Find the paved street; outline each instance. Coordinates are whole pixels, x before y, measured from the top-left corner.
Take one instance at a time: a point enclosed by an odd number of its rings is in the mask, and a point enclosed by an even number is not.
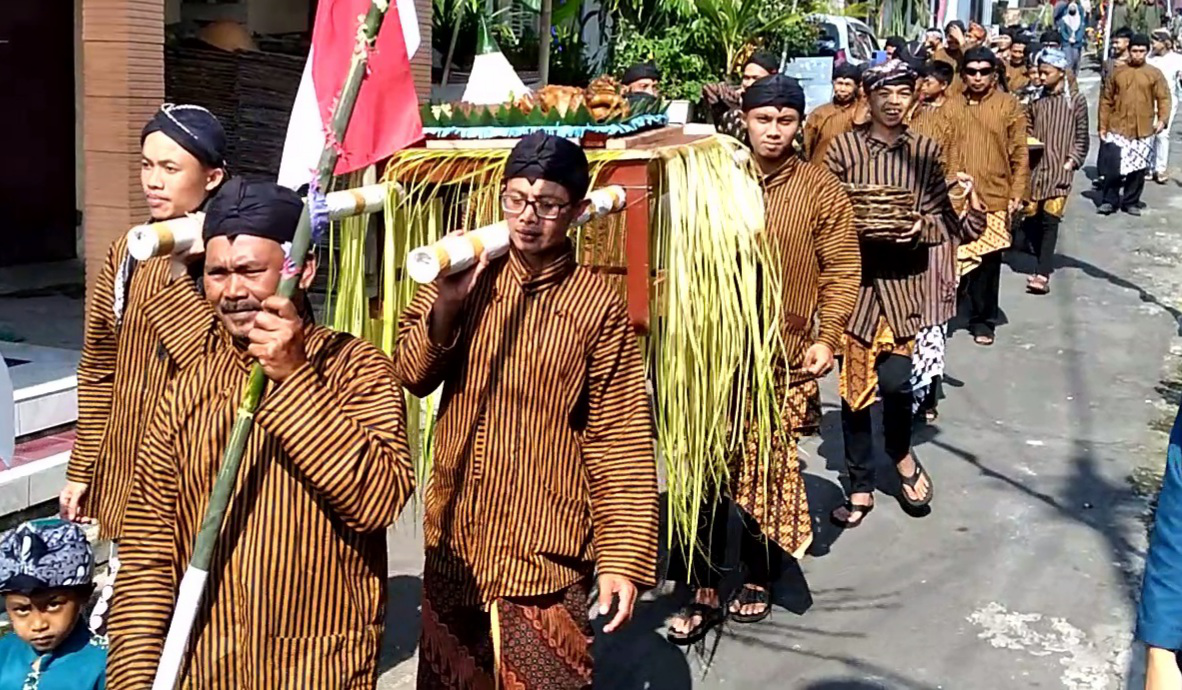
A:
[[[597,640],[597,689],[797,688],[810,690],[1060,688],[1092,690],[1141,687],[1131,673],[1130,631],[1145,542],[1144,516],[1148,504],[1128,480],[1135,467],[1160,461],[1165,442],[1159,426],[1176,394],[1160,382],[1175,368],[1170,352],[1178,333],[1176,306],[1182,290],[1176,267],[1182,255],[1182,195],[1177,184],[1146,186],[1147,213],[1141,218],[1096,216],[1082,171],[1063,226],[1052,295],[1041,298],[1024,294],[1024,276],[1005,269],[1001,301],[1007,320],[993,349],[976,347],[962,330],[950,342],[947,397],[938,424],[920,432],[918,452],[936,479],[935,511],[923,520],[910,518],[884,493],[863,527],[839,535],[824,518],[840,498],[838,470],[843,462],[834,385],[825,390],[826,415],[822,438],[805,443],[808,486],[819,535],[810,555],[778,585],[778,606],[769,620],[754,626],[731,625],[687,656],[663,641],[663,621],[674,605],[667,595],[643,604],[629,631]],[[420,557],[417,532],[409,516],[392,537],[390,644],[381,689],[412,687]],[[1088,79],[1089,101],[1095,105],[1095,82]],[[1175,145],[1175,169],[1182,160],[1182,150]]]

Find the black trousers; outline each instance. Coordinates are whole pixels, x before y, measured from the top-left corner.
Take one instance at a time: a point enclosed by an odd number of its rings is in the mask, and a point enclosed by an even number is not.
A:
[[[911,357],[891,354],[880,359],[876,368],[879,380],[879,392],[882,398],[882,414],[886,455],[896,464],[907,457],[911,450],[912,420]],[[871,493],[875,490],[874,445],[871,417],[871,406],[854,412],[843,399],[842,422],[846,461],[852,493]]]
[[[983,256],[981,265],[966,275],[963,280],[963,297],[969,304],[969,330],[974,335],[993,335],[1000,316],[999,309],[999,298],[1002,252],[998,251]]]
[[[688,556],[685,541],[671,545],[667,579],[691,584],[696,587],[717,589],[726,573],[726,560],[729,541],[728,524],[729,510],[733,502],[724,497],[701,505],[696,535],[697,547]],[[739,566],[745,566],[744,583],[766,586],[778,579],[783,568],[783,552],[779,546],[762,535],[759,525],[746,512],[739,508],[742,525],[739,537]]]
[[[1146,170],[1139,170],[1125,175],[1116,175],[1110,174],[1105,177],[1101,202],[1112,205],[1116,209],[1127,209],[1136,206],[1140,201],[1144,187]]]
[[[1031,241],[1037,261],[1036,275],[1050,277],[1053,272],[1053,260],[1057,243],[1061,221],[1059,217],[1046,211],[1040,201],[1038,210],[1028,228],[1032,234]]]

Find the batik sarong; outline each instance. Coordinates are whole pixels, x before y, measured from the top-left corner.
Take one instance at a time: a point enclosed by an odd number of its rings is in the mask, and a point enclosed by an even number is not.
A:
[[[912,361],[912,369],[911,386],[913,394],[913,411],[918,410],[935,378],[943,375],[944,369],[946,338],[944,324],[924,328],[917,334]]]
[[[897,339],[885,318],[880,318],[875,337],[872,343],[865,343],[849,333],[844,334],[842,359],[840,368],[839,387],[842,399],[854,411],[862,410],[874,403],[878,396],[878,383],[877,364],[880,357],[892,354],[911,357],[914,349],[914,339]]]
[[[776,543],[784,552],[800,559],[812,541],[812,524],[797,452],[795,428],[799,426],[808,404],[805,398],[792,394],[800,385],[790,386],[785,399],[785,386],[789,377],[786,368],[776,367],[776,400],[786,400],[779,414],[777,428],[771,431],[769,455],[766,464],[760,459],[759,436],[750,429],[745,430],[743,451],[737,454],[731,470],[731,497],[759,526],[763,534]]]
[[[592,681],[592,661],[590,650],[593,633],[588,620],[590,581],[580,582],[554,594],[535,597],[496,599],[487,609],[462,603],[459,595],[464,585],[429,567],[425,573],[417,685],[418,690],[590,690]]]
[[[974,241],[961,245],[957,249],[958,275],[963,276],[980,265],[983,257],[989,254],[1010,248],[1012,240],[1009,215],[1007,211],[996,211],[986,213],[986,226],[981,236]]]
[[[1120,150],[1119,175],[1125,175],[1149,169],[1153,161],[1153,156],[1155,136],[1151,135],[1147,137],[1137,138],[1129,138],[1110,132],[1107,136],[1106,142],[1116,145]]]

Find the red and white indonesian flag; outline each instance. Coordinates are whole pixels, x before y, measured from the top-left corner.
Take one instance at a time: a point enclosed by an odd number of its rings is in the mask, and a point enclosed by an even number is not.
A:
[[[410,64],[410,59],[420,47],[420,34],[413,0],[372,0],[392,2],[369,57],[367,76],[363,82],[341,150],[335,173],[342,174],[373,164],[421,138],[422,128]],[[278,178],[279,184],[296,189],[312,180],[329,131],[332,113],[343,87],[357,39],[361,19],[369,9],[371,0],[320,0],[314,26],[312,44],[289,122]]]

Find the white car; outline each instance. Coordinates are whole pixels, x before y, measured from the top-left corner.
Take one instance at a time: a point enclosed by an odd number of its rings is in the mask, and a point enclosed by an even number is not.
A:
[[[813,15],[808,20],[818,28],[818,35],[814,51],[809,55],[816,57],[833,57],[836,63],[847,62],[854,64],[862,64],[872,60],[874,52],[882,49],[879,41],[870,27],[859,19],[835,15]]]

